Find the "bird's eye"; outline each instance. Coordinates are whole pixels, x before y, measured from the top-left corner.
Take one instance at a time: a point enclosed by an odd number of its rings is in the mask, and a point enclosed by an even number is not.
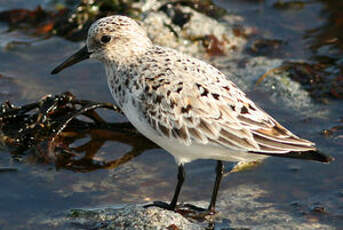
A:
[[[111,36],[105,35],[101,37],[101,42],[103,43],[107,43],[111,40]]]

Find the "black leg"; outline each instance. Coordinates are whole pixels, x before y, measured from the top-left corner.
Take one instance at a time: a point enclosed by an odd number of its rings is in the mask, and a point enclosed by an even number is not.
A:
[[[178,198],[179,194],[180,194],[181,188],[185,178],[185,173],[183,165],[181,163],[178,168],[178,177],[177,175],[178,180],[174,194],[172,201],[168,204],[164,202],[158,201],[153,202],[153,204],[149,204],[144,206],[145,208],[152,207],[158,207],[169,210],[173,210],[175,211]]]
[[[178,177],[177,175],[178,180],[176,188],[174,194],[173,198],[170,204],[170,208],[171,210],[175,210],[175,209],[180,191],[185,178],[185,171],[183,166],[181,163],[178,168]]]
[[[216,212],[215,211],[215,207],[217,195],[224,170],[224,166],[222,161],[218,160],[217,162],[216,171],[216,177],[214,186],[211,198],[210,204],[208,208],[208,211],[212,213]]]

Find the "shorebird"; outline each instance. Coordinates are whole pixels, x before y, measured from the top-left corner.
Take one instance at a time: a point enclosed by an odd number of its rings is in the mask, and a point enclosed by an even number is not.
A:
[[[285,128],[248,98],[230,79],[230,75],[226,76],[210,64],[172,49],[158,46],[153,44],[142,27],[134,20],[125,16],[110,16],[96,20],[89,29],[86,45],[53,70],[51,74],[55,74],[67,67],[89,58],[98,60],[104,64],[109,88],[116,104],[139,132],[173,155],[178,166],[178,182],[171,202],[163,207],[175,210],[180,191],[185,178],[184,164],[197,159],[212,159],[217,160],[216,177],[210,203],[207,209],[209,213],[214,213],[218,189],[223,175],[223,161],[238,162],[247,162],[263,159],[269,156],[287,157],[313,160],[323,162],[328,162],[334,159],[317,151],[315,144],[307,140],[298,137]]]

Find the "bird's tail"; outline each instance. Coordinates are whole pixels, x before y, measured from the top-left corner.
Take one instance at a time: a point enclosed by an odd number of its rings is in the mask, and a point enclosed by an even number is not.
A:
[[[292,158],[308,160],[320,161],[321,162],[328,163],[334,160],[334,158],[321,152],[317,150],[311,150],[307,151],[292,151],[285,153],[280,154],[278,153],[270,153],[252,152],[256,154],[261,154],[265,155],[281,157]]]

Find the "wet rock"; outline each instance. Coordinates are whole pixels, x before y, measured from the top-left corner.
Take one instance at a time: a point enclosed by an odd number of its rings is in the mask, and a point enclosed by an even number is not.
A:
[[[327,209],[326,211],[325,207],[319,206],[315,206],[314,208],[313,206],[312,212],[319,214],[326,214],[327,213]]]
[[[328,137],[332,137],[335,141],[337,141],[343,137],[343,119],[339,119],[339,120],[335,122],[332,124],[333,126],[326,129],[322,130],[321,134],[324,136]],[[339,141],[342,142],[342,141],[343,140]]]
[[[63,217],[46,221],[45,224],[51,227],[55,226],[65,226],[69,229],[98,229],[109,230],[111,229],[122,230],[131,229],[129,230],[167,229],[200,230],[204,229],[200,225],[191,222],[183,217],[179,214],[174,212],[165,210],[155,207],[146,208],[136,205],[128,205],[121,207],[112,207],[92,209],[74,209],[70,210],[66,217]]]
[[[277,56],[281,56],[284,54],[281,54],[280,50],[285,44],[285,42],[281,40],[277,39],[272,39],[260,38],[253,41],[252,42],[248,47],[248,51],[252,53],[252,55],[265,56],[272,57]]]
[[[235,188],[221,191],[217,206],[218,213],[215,217],[215,229],[219,230],[236,229],[300,229],[305,230],[326,229],[335,229],[329,225],[323,224],[317,222],[309,221],[308,216],[299,215],[295,215],[284,210],[286,208],[281,205],[261,201],[261,197],[267,192],[256,186],[246,185],[242,185]],[[68,229],[114,229],[118,230],[125,229],[135,230],[148,229],[165,229],[204,230],[213,225],[210,221],[199,222],[195,220],[190,220],[175,212],[165,210],[155,207],[144,208],[140,205],[126,205],[113,207],[72,209],[62,216],[57,218],[45,218],[44,221],[40,220],[41,224],[49,227],[49,229],[58,229],[62,226],[68,227]],[[190,202],[200,207],[206,207],[209,203],[206,201]]]
[[[244,91],[248,92],[255,88],[268,93],[270,101],[277,103],[281,100],[288,108],[298,110],[307,111],[306,109],[316,110],[317,107],[307,90],[298,82],[294,81],[288,77],[289,73],[286,71],[279,71],[271,72],[261,81],[258,80],[270,70],[275,69],[283,65],[284,60],[280,59],[272,59],[260,56],[258,57],[251,57],[243,55],[239,57],[235,56],[235,58],[229,57],[218,58],[214,60],[211,60],[214,65],[222,71]]]
[[[273,4],[273,7],[280,10],[299,10],[303,9],[306,3],[307,2],[302,1],[284,0],[280,0],[282,1],[278,1]]]
[[[153,10],[154,8],[147,3],[142,7],[149,13],[145,14],[142,20],[150,38],[157,44],[177,49],[192,55],[200,57],[205,53],[208,53],[211,57],[218,54],[228,54],[233,50],[237,51],[242,50],[247,40],[240,36],[235,35],[233,28],[227,27],[225,23],[220,23],[214,19],[207,16],[196,11],[190,7],[184,6],[179,6],[175,9],[159,10]],[[175,23],[175,14],[183,15],[183,21]],[[226,20],[232,23],[238,20],[236,17],[231,17],[227,16]],[[174,13],[170,13],[171,10]],[[218,45],[214,45],[215,42]]]
[[[183,12],[181,7],[173,7],[173,6],[170,2],[169,4],[167,3],[160,8],[160,10],[167,14],[169,18],[171,18],[173,24],[174,24],[180,27],[181,28],[188,22],[192,16],[192,13],[188,12]]]

